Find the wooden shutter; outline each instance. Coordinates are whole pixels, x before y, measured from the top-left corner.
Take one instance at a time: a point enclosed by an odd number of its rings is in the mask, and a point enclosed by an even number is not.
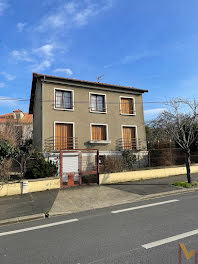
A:
[[[136,131],[135,127],[123,127],[123,148],[126,149],[132,149],[136,148]]]
[[[69,149],[73,149],[73,125],[71,124],[66,124],[58,123],[60,124],[56,124],[55,129],[55,149],[58,150]]]
[[[121,113],[126,114],[133,114],[133,99],[131,98],[121,98]]]
[[[106,126],[100,125],[92,125],[92,140],[106,140]]]
[[[101,140],[106,140],[106,126],[101,126],[100,130],[101,128]]]

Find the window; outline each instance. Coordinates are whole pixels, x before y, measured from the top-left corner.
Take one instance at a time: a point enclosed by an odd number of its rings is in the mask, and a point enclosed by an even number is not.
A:
[[[55,90],[55,106],[56,108],[67,109],[73,110],[73,104],[72,91]]]
[[[137,148],[136,131],[136,127],[124,126],[122,126],[122,135],[123,149],[135,149]]]
[[[74,141],[75,143],[73,136],[73,124],[61,123],[55,123],[55,136],[54,141],[55,139],[55,148],[56,150],[73,149],[74,147]]]
[[[135,114],[134,107],[134,100],[133,98],[121,97],[120,99],[121,103],[120,101],[121,105],[120,110],[121,110],[121,114],[129,115],[133,115]]]
[[[93,112],[104,112],[102,113],[106,112],[105,99],[105,95],[97,94],[90,94],[90,111]]]
[[[106,140],[107,140],[107,129],[106,125],[92,125],[91,130],[91,140],[97,141]]]

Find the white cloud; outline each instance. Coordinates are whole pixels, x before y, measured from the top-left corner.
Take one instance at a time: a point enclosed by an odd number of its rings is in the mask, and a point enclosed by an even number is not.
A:
[[[104,65],[104,67],[105,69],[110,68],[114,65],[112,64],[106,64],[108,65]]]
[[[64,8],[66,9],[69,14],[74,14],[76,10],[77,6],[78,5],[74,2],[70,2],[70,3],[65,4]]]
[[[150,116],[153,115],[151,116],[157,115],[166,110],[168,109],[165,108],[156,108],[152,109],[144,110],[144,114],[148,116],[148,115]]]
[[[10,81],[15,79],[17,77],[14,75],[12,75],[8,73],[4,72],[0,72],[0,74],[4,76],[6,79]]]
[[[18,103],[17,99],[9,97],[0,96],[0,106],[2,107],[6,107],[7,110],[7,107],[15,107],[19,105],[19,101]],[[2,108],[1,109],[2,111]]]
[[[95,0],[91,1],[89,0],[86,0],[82,1],[71,1],[68,3],[64,5],[60,4],[56,9],[53,9],[53,13],[51,14],[49,13],[44,16],[41,20],[40,25],[38,25],[36,29],[41,32],[48,31],[53,29],[57,30],[58,29],[68,29],[74,26],[83,26],[87,24],[90,18],[95,16],[111,8],[113,3],[113,0],[103,0],[99,3]]]
[[[0,0],[0,15],[2,15],[4,11],[8,8],[8,3],[4,0]]]
[[[32,62],[33,60],[29,55],[29,53],[25,50],[13,50],[11,53],[11,54],[15,59],[28,62]]]
[[[132,55],[128,55],[123,58],[122,63],[124,64],[128,63],[132,63],[145,59],[153,57],[159,55],[159,52],[157,51],[144,51],[141,53],[134,54]]]
[[[30,62],[34,64],[30,66],[31,70],[36,71],[42,71],[46,69],[51,67],[53,60],[54,54],[54,50],[56,47],[57,46],[53,43],[54,44],[46,44],[37,48],[28,51],[26,50],[13,50],[11,53],[11,54],[16,60],[21,61]],[[57,47],[57,49],[62,49],[59,47]]]
[[[85,9],[83,9],[76,14],[73,19],[77,26],[82,26],[87,24],[88,22],[89,17],[96,15],[97,15],[98,12],[100,12],[100,10],[98,10],[96,6],[92,5],[91,7],[91,5],[89,6]]]
[[[53,56],[53,51],[55,47],[54,44],[47,44],[45,45],[44,45],[38,48],[33,50],[33,52],[37,54],[42,57],[45,56],[49,57]]]
[[[67,68],[68,69],[59,68],[57,69],[55,69],[54,72],[56,73],[60,72],[59,73],[67,74],[65,75],[70,75],[70,77],[73,73],[71,69]]]
[[[4,88],[6,86],[5,83],[1,82],[0,83],[0,88]]]
[[[18,32],[22,32],[24,28],[26,25],[26,23],[22,23],[20,22],[16,24],[18,25],[17,26]]]
[[[35,63],[32,67],[32,71],[37,72],[42,71],[50,67],[51,67],[52,61],[50,60],[44,60],[43,62],[36,64]]]

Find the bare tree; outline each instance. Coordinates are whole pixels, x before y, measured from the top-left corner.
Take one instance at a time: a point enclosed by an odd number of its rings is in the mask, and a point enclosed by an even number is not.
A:
[[[191,146],[195,143],[198,137],[198,102],[195,98],[192,102],[184,99],[176,98],[167,103],[168,109],[162,112],[158,117],[155,122],[157,122],[159,127],[165,131],[169,136],[171,138],[182,148],[185,153],[185,159],[188,183],[191,183],[190,164],[191,163],[190,158],[190,150]]]

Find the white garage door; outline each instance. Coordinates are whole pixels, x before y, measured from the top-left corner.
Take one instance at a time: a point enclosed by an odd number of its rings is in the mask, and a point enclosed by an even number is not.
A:
[[[74,153],[76,154],[68,153],[64,153],[62,159],[63,168],[62,166],[63,178],[63,182],[67,182],[67,177],[68,173],[70,173],[75,172],[74,179],[74,181],[78,181],[78,175],[79,167],[78,154]]]

